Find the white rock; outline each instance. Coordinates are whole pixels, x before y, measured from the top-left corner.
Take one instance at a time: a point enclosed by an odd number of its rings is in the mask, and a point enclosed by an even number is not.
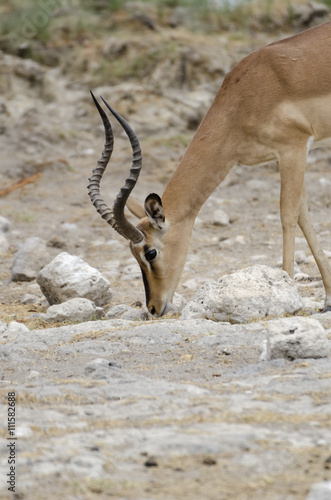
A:
[[[326,187],[330,187],[331,185],[331,181],[329,179],[325,178],[321,178],[320,177],[319,182],[321,185],[321,186]]]
[[[316,301],[316,299],[311,297],[303,297],[302,300],[303,304],[303,308],[312,311],[310,310],[315,310],[319,311],[319,310],[323,309],[324,305],[324,301]]]
[[[219,243],[219,247],[222,248],[228,248],[233,246],[237,246],[238,244],[243,245],[247,244],[246,243],[245,237],[242,235],[237,235],[237,236],[233,238],[229,238],[225,240],[223,240]]]
[[[5,331],[7,328],[7,324],[4,322],[0,320],[0,335],[5,332]]]
[[[123,245],[121,241],[111,239],[106,241],[106,245],[107,245],[112,248],[120,250],[123,249]],[[118,262],[120,261],[115,261]]]
[[[22,300],[22,304],[31,304],[47,306],[48,304],[44,296],[38,296],[30,293],[26,293],[23,298]]]
[[[0,337],[2,340],[9,341],[15,340],[18,335],[23,333],[24,334],[28,333],[30,332],[29,328],[25,325],[21,323],[14,321],[10,322],[7,328],[3,330]],[[1,324],[0,327],[1,329]]]
[[[120,276],[120,272],[114,269],[114,270],[107,271],[103,271],[103,276],[110,281],[112,281],[118,279]]]
[[[61,230],[69,232],[73,232],[77,231],[78,227],[76,224],[72,223],[63,223],[60,225],[60,229],[63,229]]]
[[[204,318],[206,313],[204,306],[195,302],[190,301],[184,308],[180,317],[181,320],[185,320],[196,319]]]
[[[263,260],[267,260],[268,258],[268,256],[264,254],[259,254],[257,255],[251,255],[250,258],[252,261],[256,261],[261,262]]]
[[[251,179],[246,182],[246,189],[250,191],[262,191],[266,192],[269,190],[269,186],[267,182],[262,180],[256,179]]]
[[[9,220],[2,216],[0,216],[0,232],[4,233],[9,231],[11,227],[11,224]]]
[[[128,265],[123,268],[123,274],[121,278],[123,280],[130,280],[128,281],[139,279],[141,278],[141,272],[139,266],[137,262]]]
[[[85,148],[82,150],[82,154],[85,156],[88,156],[96,154],[95,153],[95,149],[91,148]]]
[[[26,294],[25,294],[22,300],[22,304],[33,304],[37,303],[38,297],[33,294],[28,293]]]
[[[315,483],[311,488],[308,496],[306,500],[330,500],[331,496],[331,481],[322,481],[324,482]]]
[[[89,321],[100,317],[103,310],[101,308],[97,308],[93,301],[83,298],[73,298],[63,303],[54,305],[48,308],[45,315],[43,315],[43,318],[48,321],[63,321],[67,320],[80,322]]]
[[[49,262],[50,258],[44,241],[36,237],[29,237],[23,244],[15,256],[12,266],[12,281],[30,281],[35,279],[39,271]]]
[[[197,290],[197,289],[199,285],[199,281],[197,279],[193,278],[190,279],[183,283],[183,287],[193,291]]]
[[[37,277],[37,282],[50,305],[60,303],[76,297],[86,298],[92,301],[98,306],[102,306],[108,303],[111,298],[110,282],[104,278],[99,271],[93,268],[77,256],[73,256],[63,251],[45,267],[40,272]]]
[[[229,321],[237,323],[243,323],[254,319],[263,318],[267,316],[281,316],[287,313],[297,312],[302,306],[302,301],[295,284],[284,271],[268,267],[264,265],[256,265],[223,277],[216,282],[211,282],[204,285],[196,292],[193,300],[206,308],[206,318],[218,321]]]
[[[29,425],[28,425],[24,423],[22,425],[21,423],[17,426],[15,434],[17,438],[28,438],[32,436],[33,436],[34,432]]]
[[[0,234],[0,253],[7,253],[10,247],[10,245],[6,236],[1,231]]]
[[[172,313],[178,313],[182,311],[186,305],[187,303],[186,299],[181,295],[177,293],[175,293],[173,297],[172,305],[171,310]]]
[[[136,309],[124,304],[120,304],[112,308],[106,315],[107,319],[111,319],[120,318],[132,321],[148,320],[148,313],[146,309]]]
[[[123,268],[123,274],[130,275],[136,274],[140,272],[140,270],[139,266],[137,262],[135,262],[133,263],[128,265]]]
[[[106,318],[109,319],[121,318],[123,314],[129,311],[130,311],[131,307],[127,305],[123,304],[120,304],[115,306],[106,313]]]
[[[230,221],[228,214],[224,211],[220,209],[218,209],[214,211],[213,216],[213,224],[217,226],[225,226],[229,225]]]
[[[85,364],[85,370],[84,368],[85,374],[87,376],[99,371],[102,372],[102,375],[106,375],[110,368],[110,362],[107,360],[103,358],[97,358]],[[102,378],[106,378],[106,376],[102,376]]]
[[[29,293],[35,295],[41,295],[41,291],[40,287],[37,282],[32,282],[31,284],[30,282],[26,289],[28,294]]]
[[[317,320],[303,317],[295,317],[291,318],[283,318],[269,321],[267,324],[267,340],[265,341],[263,351],[260,358],[260,361],[282,358],[290,359],[303,358],[317,358],[328,357],[330,353],[330,344],[326,336],[324,328]]]
[[[132,321],[145,321],[149,319],[149,314],[147,310],[147,308],[139,309],[134,308],[130,308],[130,310],[124,313],[121,317],[122,319]]]

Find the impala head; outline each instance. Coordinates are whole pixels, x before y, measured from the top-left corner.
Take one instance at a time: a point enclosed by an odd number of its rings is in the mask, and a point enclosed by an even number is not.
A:
[[[179,238],[179,229],[167,221],[160,197],[155,193],[148,195],[143,206],[130,195],[137,181],[142,165],[142,158],[141,151],[137,137],[131,128],[121,116],[103,99],[102,100],[124,129],[130,141],[133,152],[133,160],[129,175],[119,192],[111,209],[105,204],[100,194],[100,182],[113,150],[113,136],[110,123],[105,113],[91,92],[95,104],[103,121],[106,141],[103,153],[89,180],[88,190],[90,198],[97,211],[116,231],[130,242],[130,248],[141,269],[145,290],[147,308],[151,314],[157,317],[163,315],[168,311],[183,268],[186,260],[187,246],[185,239]],[[135,227],[127,218],[124,212],[125,206],[140,220]]]

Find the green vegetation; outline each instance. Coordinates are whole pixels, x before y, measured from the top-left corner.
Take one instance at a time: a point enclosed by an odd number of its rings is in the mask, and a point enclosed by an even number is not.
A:
[[[169,16],[173,9],[179,7],[183,9],[185,13],[183,22],[189,29],[213,32],[223,29],[244,28],[252,24],[254,18],[268,28],[272,22],[281,13],[290,19],[294,3],[308,4],[308,0],[141,0],[137,1],[117,0],[9,0],[0,7],[0,37],[7,37],[10,43],[17,44],[22,43],[27,40],[37,40],[43,43],[55,43],[74,41],[83,34],[90,36],[100,35],[115,29],[116,21],[116,14],[121,11],[126,12],[131,19],[147,18],[152,14],[153,20],[160,24],[169,24]],[[324,0],[325,4],[331,6],[331,0]]]
[[[230,39],[241,41],[250,33],[261,31],[283,31],[292,27],[294,4],[308,4],[309,0],[107,0],[9,0],[0,6],[0,50],[26,58],[30,58],[48,66],[62,65],[64,72],[70,71],[74,78],[90,86],[137,78],[141,80],[152,74],[157,65],[166,60],[171,63],[179,59],[182,49],[182,43],[176,32],[182,33],[186,30],[198,35],[229,33]],[[168,36],[161,36],[154,42],[144,43],[144,35],[161,34],[167,30]],[[110,38],[115,38],[115,45],[106,51],[105,44]],[[331,7],[331,0],[323,1]]]

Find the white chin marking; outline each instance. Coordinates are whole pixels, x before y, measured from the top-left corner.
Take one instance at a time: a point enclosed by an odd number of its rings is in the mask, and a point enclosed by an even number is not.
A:
[[[168,313],[171,308],[171,304],[168,300],[167,298],[166,303],[164,309],[161,315],[164,315]]]

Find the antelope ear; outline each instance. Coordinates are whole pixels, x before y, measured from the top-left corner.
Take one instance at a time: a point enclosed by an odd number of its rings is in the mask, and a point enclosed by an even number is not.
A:
[[[142,204],[141,203],[131,196],[130,195],[128,199],[126,202],[126,206],[131,213],[138,218],[141,219],[146,216],[144,208]]]
[[[152,225],[156,229],[163,229],[165,226],[165,216],[161,199],[157,194],[153,193],[148,195],[146,199],[144,204],[145,212],[149,219]]]

